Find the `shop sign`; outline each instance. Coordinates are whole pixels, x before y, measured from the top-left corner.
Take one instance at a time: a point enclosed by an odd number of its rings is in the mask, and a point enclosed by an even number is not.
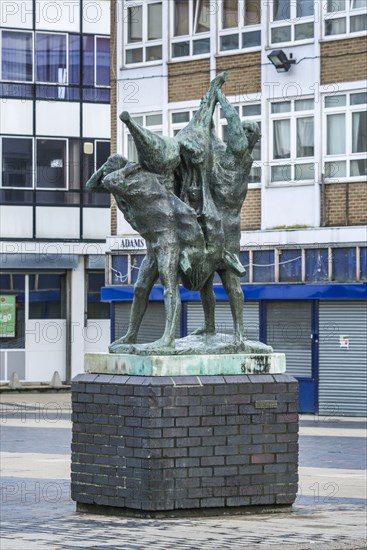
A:
[[[16,305],[16,295],[0,295],[0,337],[7,338],[15,337]]]

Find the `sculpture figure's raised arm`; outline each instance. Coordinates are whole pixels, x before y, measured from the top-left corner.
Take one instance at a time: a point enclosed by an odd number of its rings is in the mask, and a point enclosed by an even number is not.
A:
[[[235,156],[241,155],[248,149],[248,140],[245,132],[243,128],[241,120],[236,110],[229,102],[220,89],[217,93],[218,100],[228,124],[228,133],[227,152]]]

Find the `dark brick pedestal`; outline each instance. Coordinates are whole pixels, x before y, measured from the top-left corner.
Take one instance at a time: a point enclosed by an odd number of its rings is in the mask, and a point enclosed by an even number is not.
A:
[[[142,513],[198,510],[235,511],[236,507],[292,505],[297,494],[298,445],[297,382],[289,375],[260,375],[181,377],[146,377],[81,374],[72,381],[73,417],[72,470],[72,497],[78,504],[78,510],[99,511],[134,511]]]

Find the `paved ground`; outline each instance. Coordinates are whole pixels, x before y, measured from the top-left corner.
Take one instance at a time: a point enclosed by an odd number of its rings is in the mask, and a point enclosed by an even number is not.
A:
[[[293,511],[289,513],[189,519],[125,519],[77,514],[69,490],[71,424],[70,423],[70,394],[4,394],[0,396],[1,408],[0,424],[1,432],[1,517],[2,531],[1,550],[66,549],[172,549],[193,550],[259,548],[275,548],[284,544],[298,550],[312,548],[339,549],[366,548],[366,423],[363,419],[303,416],[301,420],[300,459],[300,492]]]

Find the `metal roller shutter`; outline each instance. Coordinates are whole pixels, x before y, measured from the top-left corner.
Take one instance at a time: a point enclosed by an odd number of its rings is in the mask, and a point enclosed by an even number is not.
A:
[[[367,416],[367,408],[367,303],[356,301],[326,301],[320,302],[319,311],[319,413],[327,415]],[[349,340],[349,348],[340,348],[340,336],[347,336]]]
[[[245,335],[248,340],[259,340],[259,302],[245,302],[244,309],[244,315]],[[230,307],[228,302],[218,302],[216,305],[215,315],[217,332],[228,334],[233,334],[233,322]],[[189,334],[195,330],[204,326],[204,315],[202,305],[200,302],[196,303],[188,303],[187,324],[187,332]]]
[[[311,378],[312,373],[311,338],[311,303],[299,301],[295,302],[291,301],[287,302],[267,302],[267,344],[272,346],[275,352],[286,353],[286,369],[288,374],[294,376]]]
[[[139,332],[137,342],[140,343],[152,342],[159,339],[163,335],[165,322],[164,304],[161,302],[150,302],[145,313]],[[119,338],[125,334],[127,330],[131,308],[131,303],[123,303],[115,303],[115,339]],[[180,338],[180,326],[177,326],[176,338]]]

